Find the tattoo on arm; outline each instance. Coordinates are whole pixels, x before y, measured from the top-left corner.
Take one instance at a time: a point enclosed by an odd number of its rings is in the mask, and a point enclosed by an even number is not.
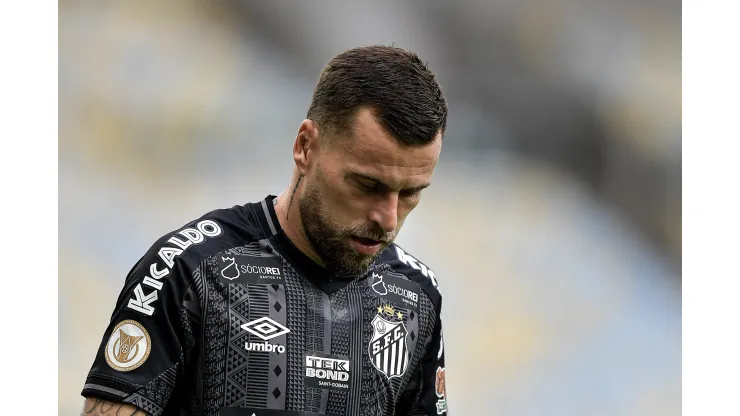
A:
[[[85,402],[81,416],[146,416],[147,414],[134,406],[129,404],[112,402],[97,398],[88,398]]]
[[[293,199],[297,190],[298,187],[303,177],[303,175],[300,175],[292,192],[290,201],[288,209],[286,215],[286,219],[289,218],[290,208],[292,205]]]

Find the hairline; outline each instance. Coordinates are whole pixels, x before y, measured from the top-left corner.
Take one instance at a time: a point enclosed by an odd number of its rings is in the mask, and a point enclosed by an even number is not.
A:
[[[424,143],[409,143],[405,141],[392,132],[385,124],[379,114],[379,110],[377,105],[367,104],[361,104],[356,106],[347,113],[347,126],[342,126],[327,119],[322,121],[320,120],[311,119],[317,126],[323,137],[329,137],[329,139],[323,143],[327,146],[333,144],[334,140],[341,139],[333,136],[345,135],[344,140],[357,140],[357,118],[360,111],[364,109],[369,109],[375,120],[385,134],[393,138],[399,145],[414,147],[424,147],[432,144],[437,140],[438,136],[441,141],[444,136],[445,130],[443,127],[438,128],[433,138]]]

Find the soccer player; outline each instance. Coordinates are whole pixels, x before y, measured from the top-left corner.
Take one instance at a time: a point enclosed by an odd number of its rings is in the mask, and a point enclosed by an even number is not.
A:
[[[160,238],[130,270],[82,391],[85,415],[223,415],[227,416],[390,415],[446,415],[447,407],[441,314],[442,300],[433,271],[393,242],[408,215],[419,204],[423,188],[429,186],[441,149],[447,114],[447,103],[433,74],[415,54],[396,47],[374,46],[350,49],[334,57],[321,72],[306,118],[301,122],[292,150],[295,167],[290,185],[279,196],[209,213]]]

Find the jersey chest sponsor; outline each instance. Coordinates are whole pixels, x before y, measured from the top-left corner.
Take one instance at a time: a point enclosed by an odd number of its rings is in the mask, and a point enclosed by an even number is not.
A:
[[[314,388],[344,391],[348,390],[350,386],[350,359],[346,356],[335,355],[312,351],[304,353],[305,385]]]
[[[143,314],[150,316],[156,311],[152,304],[158,299],[158,293],[163,287],[162,279],[169,275],[174,265],[174,260],[190,247],[204,242],[207,237],[217,237],[223,233],[221,226],[214,220],[205,220],[197,223],[195,228],[186,228],[174,234],[167,240],[168,244],[161,247],[158,251],[158,256],[161,262],[155,262],[150,265],[149,274],[144,277],[143,281],[136,286],[133,293],[133,297],[129,301],[127,307]]]
[[[371,290],[373,294],[393,303],[393,304],[419,312],[419,305],[420,287],[417,283],[395,276],[387,274],[373,272],[368,280]]]
[[[266,257],[239,255],[227,255],[221,254],[217,256],[217,260],[219,267],[219,278],[223,283],[228,284],[242,283],[243,284],[284,284],[284,279],[282,269],[282,262],[276,257]]]

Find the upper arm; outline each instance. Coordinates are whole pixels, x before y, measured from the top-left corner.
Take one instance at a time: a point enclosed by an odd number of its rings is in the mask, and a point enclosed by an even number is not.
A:
[[[398,415],[447,415],[447,401],[445,383],[445,352],[442,326],[442,295],[438,285],[438,281],[433,271],[423,263],[395,244],[394,249],[384,252],[385,260],[393,264],[394,269],[404,274],[414,281],[419,284],[434,306],[434,327],[426,344],[427,345],[419,365],[397,404],[396,411]]]
[[[155,416],[162,414],[167,406],[182,376],[186,359],[191,352],[185,345],[183,333],[183,320],[186,294],[191,287],[192,269],[181,258],[168,258],[173,252],[168,253],[161,248],[171,246],[165,240],[156,242],[129,273],[112,313],[110,322],[104,333],[96,355],[82,391],[82,395],[136,406]]]
[[[132,405],[118,402],[113,402],[93,397],[91,397],[86,399],[80,416],[146,416],[149,414]]]
[[[445,354],[440,307],[436,319],[436,324],[428,347],[422,359],[419,367],[407,391],[403,395],[396,409],[399,415],[447,415],[447,404],[445,380]]]

